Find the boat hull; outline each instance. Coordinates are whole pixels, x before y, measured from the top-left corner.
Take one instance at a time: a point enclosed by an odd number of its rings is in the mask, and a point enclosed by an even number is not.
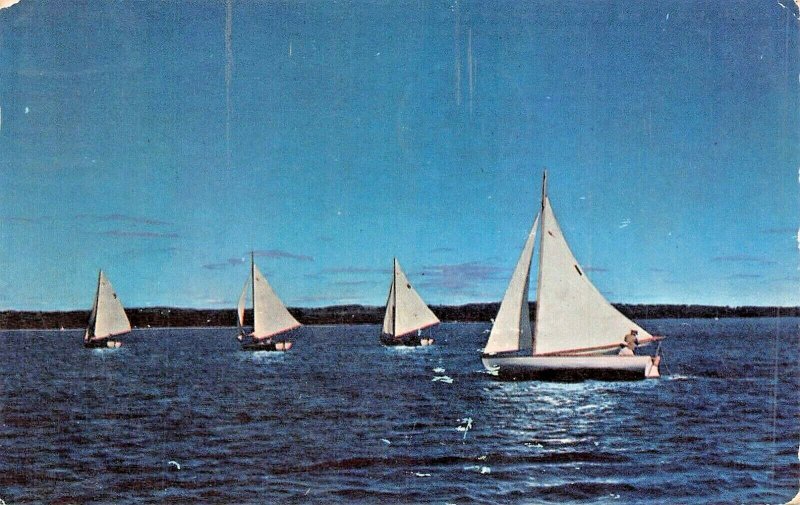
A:
[[[109,339],[103,339],[101,340],[93,340],[85,341],[84,344],[85,348],[96,349],[96,348],[103,349],[115,349],[121,347],[122,343],[120,341]]]
[[[658,377],[659,358],[647,356],[508,356],[483,355],[482,360],[485,368],[502,380],[534,380],[568,382],[576,382],[586,380],[603,380],[610,381],[639,380]]]
[[[420,336],[415,334],[409,335],[405,335],[399,338],[396,338],[388,334],[382,334],[380,338],[381,343],[386,346],[410,346],[408,347],[421,346],[423,347],[433,345],[435,341],[432,337]]]
[[[285,342],[251,342],[242,344],[242,350],[249,351],[269,351],[284,352],[289,350],[292,346],[292,342]]]

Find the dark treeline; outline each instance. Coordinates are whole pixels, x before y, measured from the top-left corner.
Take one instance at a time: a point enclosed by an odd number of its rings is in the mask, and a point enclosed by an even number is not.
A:
[[[647,305],[615,304],[617,308],[628,317],[634,319],[681,318],[774,317],[800,317],[800,307],[759,307],[755,306],[725,307],[702,305],[677,305],[655,304]],[[203,327],[236,326],[235,310],[164,308],[150,308],[133,308],[126,311],[134,328],[160,327]],[[289,308],[290,312],[303,324],[380,324],[383,319],[384,307],[353,305],[344,305],[319,308]],[[16,311],[0,312],[0,329],[36,329],[85,328],[89,317],[89,310],[58,312]],[[431,306],[434,313],[443,321],[488,322],[497,315],[499,303],[476,303],[459,306]],[[530,304],[531,319],[535,318],[535,303]]]

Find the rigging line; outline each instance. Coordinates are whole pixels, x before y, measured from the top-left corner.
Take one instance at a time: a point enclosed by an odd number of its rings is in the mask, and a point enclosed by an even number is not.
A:
[[[658,341],[658,345],[655,353],[655,357],[660,355],[663,359],[662,360],[664,367],[666,371],[668,376],[673,376],[668,364],[669,361],[663,351],[662,346],[662,341]]]

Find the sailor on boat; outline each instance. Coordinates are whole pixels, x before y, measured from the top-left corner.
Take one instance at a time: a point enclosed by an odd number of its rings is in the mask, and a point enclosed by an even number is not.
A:
[[[624,343],[619,345],[623,348],[619,352],[619,356],[631,356],[635,355],[635,350],[639,343],[638,336],[638,331],[632,328],[629,333],[625,335],[624,339]]]

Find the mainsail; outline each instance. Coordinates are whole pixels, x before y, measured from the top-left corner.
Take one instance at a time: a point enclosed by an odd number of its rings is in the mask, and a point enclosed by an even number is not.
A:
[[[251,273],[254,322],[252,337],[257,340],[264,339],[302,325],[292,316],[278,297],[256,265],[252,263]],[[243,310],[240,310],[240,318],[243,319]]]
[[[87,332],[91,340],[103,339],[111,336],[123,334],[131,331],[131,326],[123,307],[116,294],[110,282],[101,269],[99,275],[98,286],[95,298]]]
[[[491,330],[489,338],[484,350],[484,354],[491,354],[532,349],[532,340],[528,299],[529,289],[530,271],[539,219],[539,215],[537,215],[515,268]]]
[[[590,281],[574,257],[561,231],[550,204],[549,198],[544,194],[543,199],[539,279],[537,294],[536,322],[534,332],[534,353],[539,354],[568,351],[586,350],[619,344],[630,330],[637,330],[639,339],[652,338],[650,334],[622,314],[609,303]]]
[[[409,282],[396,259],[394,261],[393,278],[387,303],[383,326],[383,333],[397,337],[440,323],[436,315],[432,312]]]

